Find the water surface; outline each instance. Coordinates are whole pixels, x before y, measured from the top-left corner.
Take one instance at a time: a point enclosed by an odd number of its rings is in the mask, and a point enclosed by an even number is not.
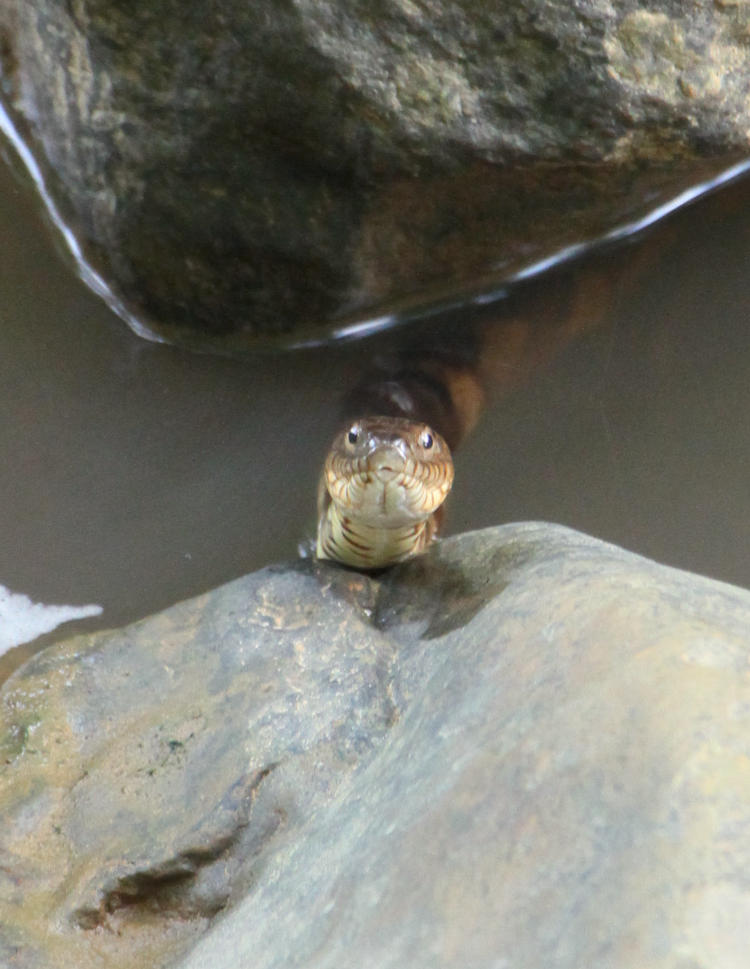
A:
[[[313,531],[316,472],[338,420],[341,398],[366,363],[394,337],[386,334],[353,343],[239,360],[199,355],[138,339],[77,277],[46,221],[31,185],[7,166],[0,168],[0,307],[1,509],[0,584],[39,603],[101,604],[103,615],[85,620],[85,627],[120,625],[258,567],[295,556],[298,541]],[[530,368],[512,394],[498,393],[460,451],[448,525],[456,531],[512,520],[543,519],[567,524],[670,564],[750,587],[748,454],[750,449],[750,354],[745,293],[750,262],[750,183],[742,182],[688,207],[653,230],[644,243],[622,246],[598,257],[597,268],[612,271],[611,306],[601,325],[566,344],[545,368]],[[459,328],[478,316],[485,342],[492,344],[491,320],[501,325],[512,309],[503,306],[455,312]],[[560,282],[541,278],[526,283],[536,316],[552,310]],[[565,285],[575,289],[586,262],[565,269]],[[621,265],[638,258],[642,265],[622,282]],[[422,330],[426,347],[432,339],[429,325]],[[9,653],[4,670],[19,659]],[[521,293],[512,312],[528,297]]]

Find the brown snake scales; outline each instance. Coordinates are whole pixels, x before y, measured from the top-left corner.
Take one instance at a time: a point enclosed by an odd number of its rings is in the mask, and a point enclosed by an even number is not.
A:
[[[454,471],[450,450],[444,439],[427,425],[396,417],[368,417],[352,422],[335,437],[325,461],[318,494],[319,519],[316,552],[318,558],[329,559],[360,569],[378,569],[400,562],[424,551],[433,540],[439,528],[442,505],[452,486]]]

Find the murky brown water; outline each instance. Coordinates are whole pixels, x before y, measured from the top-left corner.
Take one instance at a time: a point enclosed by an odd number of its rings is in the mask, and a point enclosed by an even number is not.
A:
[[[612,312],[603,327],[568,345],[549,371],[494,408],[464,450],[452,521],[457,529],[510,519],[539,518],[565,523],[660,561],[750,587],[750,324],[746,295],[750,265],[750,184],[746,181],[684,211],[648,239],[640,255],[659,256],[650,270],[647,263],[633,284],[614,289]],[[638,253],[625,250],[610,254],[612,267]]]
[[[298,541],[313,531],[316,472],[337,420],[342,393],[356,382],[361,365],[392,337],[242,361],[196,355],[139,340],[76,278],[47,226],[31,186],[0,166],[0,296],[1,508],[0,584],[44,602],[101,603],[104,613],[85,627],[119,625],[265,564],[294,556]],[[457,456],[457,476],[448,519],[452,531],[513,520],[544,519],[562,522],[670,564],[750,586],[748,454],[750,450],[750,350],[745,293],[750,262],[750,183],[744,182],[691,206],[651,233],[644,252],[661,254],[655,265],[613,289],[611,310],[605,324],[569,343],[545,370],[530,373],[521,388],[493,403]],[[537,280],[527,285],[537,311],[557,299],[557,283]],[[600,257],[596,265],[614,270],[639,253],[632,245]],[[574,287],[582,266],[573,266],[565,284]],[[19,660],[12,652],[5,657],[0,676]]]

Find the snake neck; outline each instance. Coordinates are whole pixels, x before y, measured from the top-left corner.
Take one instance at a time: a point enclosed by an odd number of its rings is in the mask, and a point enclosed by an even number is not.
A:
[[[434,514],[424,520],[393,528],[373,527],[341,514],[332,501],[320,518],[316,553],[318,558],[326,558],[360,569],[378,569],[403,561],[422,552],[432,541],[437,530],[437,520]]]

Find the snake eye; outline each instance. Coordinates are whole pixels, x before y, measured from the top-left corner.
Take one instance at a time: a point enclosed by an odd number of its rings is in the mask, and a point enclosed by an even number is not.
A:
[[[421,434],[419,438],[419,442],[421,446],[426,450],[430,449],[433,445],[433,437],[428,430],[424,430]]]
[[[360,434],[360,429],[358,425],[353,425],[350,429],[347,435],[347,440],[349,444],[354,445],[358,442]]]

